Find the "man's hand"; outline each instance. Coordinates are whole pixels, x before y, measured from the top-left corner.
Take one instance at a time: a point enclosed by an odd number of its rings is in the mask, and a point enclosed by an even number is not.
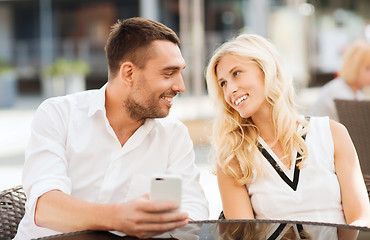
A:
[[[147,194],[126,203],[117,205],[118,208],[115,217],[116,217],[114,226],[115,230],[121,231],[128,235],[135,236],[141,238],[147,238],[187,225],[188,221],[188,214],[184,212],[174,211],[179,209],[179,204],[175,202],[165,201],[153,201],[149,200],[149,195]]]

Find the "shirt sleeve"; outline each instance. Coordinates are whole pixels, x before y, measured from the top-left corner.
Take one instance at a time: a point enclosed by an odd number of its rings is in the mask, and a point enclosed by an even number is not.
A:
[[[66,133],[68,114],[63,109],[59,108],[56,100],[50,99],[42,103],[36,112],[31,127],[31,133],[28,145],[25,154],[25,162],[23,172],[22,184],[24,188],[27,197],[26,210],[27,214],[31,214],[32,219],[34,219],[35,208],[38,198],[45,193],[52,190],[60,190],[68,194],[71,192],[71,182],[67,175],[67,162],[65,154],[65,149]]]
[[[171,143],[169,159],[168,173],[180,175],[182,176],[182,200],[181,207],[182,211],[187,212],[189,216],[192,220],[204,220],[209,218],[209,212],[208,203],[203,190],[199,182],[200,172],[195,163],[195,155],[192,142],[187,129],[181,122],[177,125],[175,125],[171,135],[172,139]]]

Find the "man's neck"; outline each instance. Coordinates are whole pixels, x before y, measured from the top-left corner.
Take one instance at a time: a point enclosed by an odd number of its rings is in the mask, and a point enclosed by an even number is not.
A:
[[[119,112],[115,111],[110,111],[107,109],[106,115],[109,122],[117,138],[121,144],[122,147],[135,132],[138,128],[144,124],[145,120],[136,121],[130,118],[127,113],[123,110],[122,106]]]
[[[114,96],[114,92],[110,91],[107,88],[105,95],[105,100],[106,116],[110,125],[115,133],[115,134],[122,146],[123,146],[139,127],[143,125],[145,121],[145,119],[140,120],[136,120],[130,117],[129,113],[127,112],[122,104],[121,100]]]

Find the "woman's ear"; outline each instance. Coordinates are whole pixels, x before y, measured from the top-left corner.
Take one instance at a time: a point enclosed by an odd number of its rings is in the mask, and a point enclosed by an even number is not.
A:
[[[119,71],[120,77],[120,78],[124,83],[130,85],[131,87],[132,83],[133,68],[133,64],[130,62],[123,62],[120,67],[120,73]]]

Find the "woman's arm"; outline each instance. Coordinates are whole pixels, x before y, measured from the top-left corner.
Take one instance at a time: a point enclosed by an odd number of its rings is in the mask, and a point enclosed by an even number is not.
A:
[[[218,184],[221,196],[224,214],[226,219],[254,219],[254,216],[252,208],[251,203],[247,189],[244,185],[240,185],[231,177],[226,175],[218,165],[217,170],[217,174]]]
[[[335,168],[341,190],[342,204],[345,217],[348,224],[370,227],[370,206],[366,188],[361,171],[359,162],[356,151],[349,134],[346,128],[341,124],[331,120],[330,124],[334,145],[334,150]]]

